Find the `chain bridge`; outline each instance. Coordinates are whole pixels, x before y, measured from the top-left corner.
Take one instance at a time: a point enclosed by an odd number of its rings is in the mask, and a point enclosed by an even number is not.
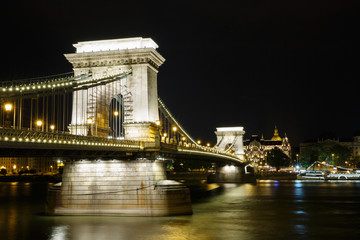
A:
[[[187,159],[193,161],[211,161],[218,165],[217,176],[218,181],[240,181],[244,172],[243,151],[232,151],[234,145],[242,141],[243,131],[224,148],[205,146],[198,144],[173,116],[162,100],[158,97],[157,86],[157,74],[159,68],[165,60],[156,50],[158,46],[151,38],[134,38],[81,42],[74,44],[77,52],[64,55],[73,67],[74,72],[38,78],[14,81],[2,81],[0,88],[0,157],[61,157],[66,160],[61,186],[49,190],[46,213],[58,215],[113,215],[136,216],[157,216],[183,214],[191,214],[191,203],[188,189],[180,183],[166,179],[164,162]]]

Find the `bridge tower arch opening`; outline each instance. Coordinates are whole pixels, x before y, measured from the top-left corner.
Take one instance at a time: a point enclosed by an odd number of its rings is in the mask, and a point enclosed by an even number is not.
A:
[[[122,139],[124,136],[124,129],[123,125],[124,121],[124,102],[122,94],[117,94],[111,101],[109,107],[109,125],[110,131],[111,131],[109,135],[111,138],[118,139]]]

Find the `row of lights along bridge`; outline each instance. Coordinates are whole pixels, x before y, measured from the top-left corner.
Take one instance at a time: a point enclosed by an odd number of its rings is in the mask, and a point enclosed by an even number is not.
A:
[[[13,108],[13,105],[10,103],[5,103],[4,106],[6,113],[6,118],[3,125],[4,125],[5,128],[11,128],[11,124],[10,115]],[[35,122],[38,129],[36,130],[40,130],[43,131],[43,122],[42,120],[38,120]],[[89,124],[88,136],[91,136],[91,124],[93,124],[93,120],[92,118],[88,118],[87,120],[88,126]],[[52,123],[49,127],[52,132],[56,131],[55,130],[55,125],[53,124]],[[174,137],[177,130],[177,128],[175,125],[172,129]],[[119,116],[119,112],[118,111],[114,111],[114,116],[117,117]],[[163,132],[163,137],[166,138],[168,137],[166,131],[164,134]],[[187,140],[185,139],[187,138],[183,137],[180,139],[184,142]],[[197,140],[197,144],[201,145],[201,140]],[[175,144],[176,140],[181,140],[179,139],[174,138],[174,142]],[[156,124],[159,125],[160,125],[160,121],[157,121]],[[210,147],[210,143],[207,143],[206,146],[209,147]]]

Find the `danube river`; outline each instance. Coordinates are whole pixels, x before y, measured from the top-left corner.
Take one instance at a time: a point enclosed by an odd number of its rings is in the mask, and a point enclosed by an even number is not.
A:
[[[279,181],[261,180],[254,184],[241,184],[207,185],[208,189],[215,189],[204,193],[194,192],[193,199],[193,216],[161,217],[92,217],[44,216],[44,203],[48,184],[42,183],[0,183],[0,239],[8,240],[19,239],[51,239],[55,240],[68,239],[100,240],[105,239],[177,240],[194,239],[310,239],[358,239],[360,235],[360,181],[336,181],[332,182],[310,181]]]

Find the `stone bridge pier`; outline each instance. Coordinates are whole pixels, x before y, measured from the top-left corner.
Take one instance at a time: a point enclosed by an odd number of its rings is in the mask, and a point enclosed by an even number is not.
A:
[[[237,183],[252,182],[256,182],[256,181],[253,170],[249,170],[249,166],[245,166],[245,164],[234,165],[228,164],[220,164],[222,165],[217,165],[215,174],[209,176],[208,182],[225,183]]]
[[[143,159],[131,160],[84,160],[70,161],[66,162],[64,169],[62,183],[61,187],[51,189],[48,195],[46,211],[48,215],[107,215],[130,216],[163,216],[192,214],[191,202],[189,189],[182,184],[178,182],[170,180],[166,180],[165,170],[163,161]]]

